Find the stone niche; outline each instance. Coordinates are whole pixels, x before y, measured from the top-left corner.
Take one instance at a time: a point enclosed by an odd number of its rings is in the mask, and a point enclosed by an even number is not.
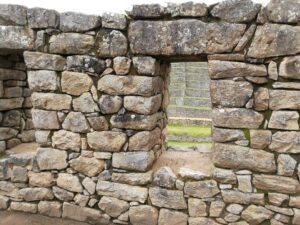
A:
[[[17,143],[36,140],[38,147],[35,153],[15,154],[0,160],[0,209],[42,214],[48,216],[66,218],[96,224],[171,225],[217,225],[300,224],[300,174],[299,153],[300,65],[300,45],[299,40],[300,0],[272,0],[264,7],[249,0],[226,0],[211,6],[199,3],[170,4],[166,7],[158,5],[135,5],[127,15],[106,13],[101,16],[89,15],[71,12],[63,13],[41,8],[28,8],[16,5],[0,5],[0,151]],[[174,59],[183,61],[207,59],[211,82],[210,87],[212,106],[212,138],[214,142],[212,152],[202,153],[200,161],[196,156],[199,152],[177,153],[182,167],[177,169],[168,163],[175,156],[166,151],[165,135],[168,118],[166,111],[168,104],[168,78],[170,64]],[[213,161],[208,167],[200,170],[192,166],[207,161]]]

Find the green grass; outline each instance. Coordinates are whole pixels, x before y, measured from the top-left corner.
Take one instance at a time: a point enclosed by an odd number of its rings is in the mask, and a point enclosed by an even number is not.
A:
[[[169,124],[167,128],[168,130],[168,134],[171,135],[182,135],[193,136],[195,137],[200,136],[204,137],[211,136],[211,127],[209,126],[190,125]]]
[[[194,106],[182,105],[182,106],[170,104],[169,107],[176,108],[184,108],[189,109],[204,110],[211,110],[211,107],[203,106]]]
[[[207,147],[211,147],[212,145],[212,143],[210,142],[183,142],[173,141],[169,141],[167,142],[168,146],[172,146],[185,147],[194,147],[200,144],[204,144],[209,146]]]

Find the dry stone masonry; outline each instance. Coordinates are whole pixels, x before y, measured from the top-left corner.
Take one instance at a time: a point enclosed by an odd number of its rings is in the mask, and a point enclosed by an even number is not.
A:
[[[41,8],[28,8],[16,5],[0,5],[0,152],[19,143],[36,140],[39,146],[36,152],[14,154],[0,160],[0,209],[36,213],[53,217],[61,217],[96,224],[169,225],[265,225],[300,224],[300,146],[299,142],[300,78],[300,4],[299,0],[273,0],[265,7],[247,0],[227,0],[211,6],[199,3],[170,4],[166,7],[158,5],[136,5],[125,15],[105,13],[102,17],[71,12],[63,13]],[[169,77],[170,63],[176,61],[208,61],[212,107],[213,141],[212,157],[214,165],[212,173],[184,168],[177,172],[165,165],[154,169],[153,165],[166,148],[165,139],[168,117],[166,110],[169,103]]]

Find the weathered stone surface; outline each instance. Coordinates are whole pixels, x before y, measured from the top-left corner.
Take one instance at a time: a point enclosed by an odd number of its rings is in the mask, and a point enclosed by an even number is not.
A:
[[[53,194],[51,190],[51,189],[44,188],[40,188],[36,187],[38,188],[24,188],[20,190],[20,194],[24,199],[26,201],[33,201],[46,200],[50,200],[54,198]]]
[[[58,110],[56,111],[63,110],[70,110],[71,106],[72,97],[68,95],[64,94],[48,93],[41,93],[35,92],[31,94],[31,99],[33,107],[38,109],[53,110]]]
[[[42,146],[49,146],[49,145],[51,141],[50,136],[50,132],[52,131],[48,130],[36,130],[35,133],[35,138],[36,142]]]
[[[126,114],[120,115],[113,115],[110,120],[111,125],[115,128],[141,130],[153,130],[156,126],[157,125],[159,120],[163,117],[161,113],[154,113],[156,114],[148,115]]]
[[[189,216],[194,217],[198,217],[207,216],[207,207],[206,203],[202,200],[195,198],[189,198],[188,201],[188,208]]]
[[[3,141],[1,140],[6,140],[16,136],[18,134],[18,130],[11,128],[4,127],[0,127],[0,140]]]
[[[271,219],[274,213],[271,211],[261,206],[251,205],[248,207],[242,212],[241,217],[249,223],[255,225],[261,224],[264,221],[268,219]]]
[[[64,130],[60,130],[58,131],[53,133],[52,139],[52,143],[53,147],[55,147],[59,149],[77,151],[79,151],[81,146],[81,141],[80,134]]]
[[[300,210],[298,209],[294,209],[294,215],[292,223],[297,225],[300,224]]]
[[[50,187],[55,183],[55,179],[53,174],[49,172],[40,172],[38,173],[29,171],[28,174],[29,179],[29,183],[31,186],[38,187]]]
[[[24,98],[20,97],[18,98],[1,99],[0,100],[0,111],[5,111],[18,108],[21,108],[24,100]]]
[[[223,211],[225,207],[225,203],[224,202],[220,200],[215,200],[217,201],[212,201],[210,205],[209,214],[210,217],[220,217],[220,216]]]
[[[130,95],[151,96],[157,94],[161,92],[161,87],[163,82],[161,78],[157,77],[135,76],[123,76],[109,75],[105,75],[105,76],[98,80],[98,90],[102,91],[105,93],[112,95]]]
[[[213,174],[213,178],[217,181],[223,183],[235,184],[237,183],[237,179],[235,174],[232,170],[217,168],[215,168]]]
[[[31,8],[27,10],[27,14],[28,26],[31,28],[57,28],[59,24],[59,15],[57,11],[53,10],[46,9],[42,8],[34,7],[36,8]]]
[[[130,208],[129,211],[129,217],[131,224],[136,225],[157,225],[158,215],[158,210],[154,207],[146,205],[143,205],[139,206],[135,206]]]
[[[96,190],[99,195],[109,196],[113,197],[127,201],[137,201],[141,203],[145,202],[148,196],[148,189],[146,188],[124,184],[115,183],[111,182],[98,180],[97,187],[96,185]]]
[[[159,64],[155,58],[148,56],[140,56],[138,57],[133,57],[133,65],[136,70],[138,74],[143,75],[153,75],[151,76],[159,75],[160,69]]]
[[[279,90],[278,90],[270,90],[270,101],[269,105],[270,109],[274,110],[287,109],[300,109],[300,91]],[[288,99],[289,99],[289,101],[285,100]]]
[[[178,4],[172,3],[168,3],[168,8],[167,6],[166,10],[169,11],[172,17],[201,17],[206,16],[208,11],[207,7],[208,6],[204,3],[186,2],[184,3]]]
[[[7,209],[9,205],[9,201],[10,199],[9,198],[4,196],[0,196],[0,209],[2,210],[6,210]]]
[[[209,74],[212,79],[226,78],[237,77],[250,77],[257,76],[262,77],[267,76],[267,71],[265,66],[263,65],[258,65],[240,62],[227,61],[213,60],[209,60],[208,63],[208,68]]]
[[[105,62],[104,60],[98,59],[98,58],[86,55],[74,55],[72,56],[68,56],[67,59],[66,64],[67,62],[67,69],[69,70],[81,72],[95,73],[99,74],[103,72],[106,67]]]
[[[256,29],[257,25],[256,24],[252,24],[247,30],[244,34],[242,38],[240,40],[238,44],[235,48],[234,50],[235,52],[239,52],[243,50],[244,50],[244,49],[252,38]]]
[[[69,201],[73,200],[74,196],[75,195],[71,192],[65,190],[56,186],[55,185],[52,189],[55,197],[60,200],[63,201]]]
[[[6,98],[21,97],[22,97],[23,91],[24,90],[20,87],[8,87],[4,88],[4,93],[3,97]]]
[[[54,91],[58,89],[57,80],[57,74],[55,71],[39,70],[37,71],[28,71],[28,84],[31,90],[34,91]]]
[[[90,15],[86,15],[81,13],[71,12],[65,12],[60,14],[60,29],[64,32],[71,32],[69,31],[76,32],[82,32],[91,30],[100,26],[101,26],[101,18],[98,16]]]
[[[66,173],[59,173],[58,175],[57,182],[57,186],[58,186],[66,190],[73,192],[82,192],[83,190],[83,188],[80,182],[78,177],[74,175]]]
[[[211,11],[212,16],[220,18],[222,20],[229,22],[235,23],[244,22],[248,22],[254,20],[260,10],[261,6],[260,4],[256,4],[254,3],[250,0],[229,0],[218,3],[216,6],[215,5]]]
[[[173,190],[169,190],[157,187],[152,187],[149,189],[149,193],[150,199],[153,205],[160,207],[175,209],[187,209],[187,205],[184,198],[183,193],[182,191]]]
[[[128,210],[129,208],[129,203],[128,203],[125,201],[121,200],[111,197],[103,196],[98,204],[99,208],[109,215],[113,217],[117,217],[122,213]]]
[[[238,189],[243,192],[252,192],[253,190],[251,180],[251,175],[237,175],[238,185]]]
[[[120,56],[113,58],[113,68],[116,74],[121,75],[125,75],[129,73],[131,65],[131,59],[127,57]]]
[[[271,115],[270,120],[268,124],[268,128],[274,129],[289,130],[299,130],[299,123],[298,125],[299,113],[296,111],[273,111]]]
[[[19,182],[26,183],[28,180],[27,169],[23,167],[18,166],[14,166],[12,170],[11,179],[12,182]]]
[[[244,140],[246,139],[243,131],[242,130],[232,129],[226,129],[214,127],[212,129],[212,139],[216,142],[226,142],[233,141]]]
[[[84,73],[72,72],[64,71],[62,74],[61,83],[63,93],[64,92],[73,95],[78,96],[85,92],[89,91],[93,83],[92,79],[86,74]]]
[[[266,23],[266,24],[262,26],[258,26],[253,40],[250,46],[248,53],[248,57],[259,58],[266,58],[276,56],[287,55],[291,55],[300,52],[300,43],[299,45],[300,39],[299,40],[300,32],[300,28],[297,26],[293,26],[277,24]],[[283,43],[290,43],[287,45],[281,44]]]
[[[93,130],[98,131],[103,131],[108,130],[109,126],[107,121],[105,117],[103,116],[99,116],[97,117],[87,117],[87,119],[90,125],[93,129]]]
[[[269,202],[273,205],[280,206],[281,204],[289,199],[289,195],[285,194],[277,193],[268,193]]]
[[[131,152],[132,150],[137,151],[148,151],[152,149],[155,145],[160,143],[161,134],[161,130],[158,128],[153,129],[155,130],[149,131],[145,131],[139,132],[135,134],[129,138],[129,146],[128,148]]]
[[[97,52],[100,57],[111,57],[122,56],[126,55],[127,51],[127,47],[128,45],[126,36],[121,32],[116,30],[100,30],[97,34],[96,40]]]
[[[117,96],[105,95],[101,95],[100,100],[99,98],[99,103],[100,111],[104,114],[109,114],[118,112],[121,108],[123,104],[123,100],[122,97]]]
[[[300,136],[300,132],[290,131],[292,132],[282,132],[278,131],[272,135],[272,141],[269,147],[272,150],[281,153],[288,153],[292,154],[296,153],[300,153],[300,150],[298,140]]]
[[[293,56],[289,57],[285,57],[280,64],[279,71],[279,76],[286,78],[296,79],[300,79],[300,74],[299,76],[300,70],[299,66],[300,60],[300,56]],[[300,18],[300,13],[299,16]]]
[[[85,177],[82,182],[83,187],[87,190],[89,194],[94,195],[96,190],[96,184],[91,178],[87,177]]]
[[[270,100],[269,92],[268,88],[260,87],[254,92],[254,106],[255,110],[259,111],[263,111],[268,109],[269,107],[269,98]]]
[[[239,169],[249,169],[254,171],[263,172],[274,172],[276,169],[275,159],[273,154],[262,150],[257,150],[235,145],[223,144],[215,143],[214,147],[213,156],[213,160],[215,165],[221,167]]]
[[[38,166],[39,166],[40,170],[51,170],[56,169],[58,170],[65,169],[68,165],[66,161],[67,159],[67,152],[51,148],[38,148],[36,157]]]
[[[93,98],[90,92],[85,92],[87,93],[84,93],[78,97],[73,99],[72,103],[74,111],[77,111],[85,113],[90,113],[99,111],[99,109],[97,103],[95,103]]]
[[[9,4],[1,4],[0,8],[0,24],[3,25],[7,26],[8,25],[19,25],[23,26],[26,25],[27,21],[26,16],[27,12],[27,8],[25,6]]]
[[[207,224],[212,225],[220,225],[220,223],[218,223],[214,220],[210,218],[202,217],[198,217],[194,218],[190,217],[188,220],[189,225],[207,225],[205,224],[209,225]]]
[[[281,193],[294,194],[300,191],[300,183],[295,179],[287,177],[272,175],[254,175],[253,178],[253,182],[254,186],[258,189],[269,191],[275,191]]]
[[[185,167],[181,167],[178,172],[178,175],[182,178],[186,180],[202,180],[206,178],[209,178],[210,176],[210,175],[204,172],[195,170]]]
[[[185,186],[184,187],[184,193],[187,195],[198,198],[209,198],[214,196],[220,192],[216,181],[212,180],[206,180],[204,181],[196,181],[186,182]]]
[[[133,5],[132,10],[128,12],[127,12],[130,17],[135,18],[159,18],[165,15],[166,14],[165,9],[165,8],[158,4],[140,4],[138,5]]]
[[[3,113],[3,117],[1,113],[0,120],[1,122],[2,120],[2,126],[9,127],[18,127],[20,126],[21,118],[21,112],[18,110],[11,110]]]
[[[35,129],[59,129],[60,127],[59,120],[58,122],[57,112],[55,111],[49,111],[36,109],[32,109],[31,112],[32,112],[32,116],[33,122]]]
[[[125,96],[124,99],[124,107],[129,111],[140,114],[145,114],[147,115],[152,114],[156,112],[160,109],[162,101],[162,96],[161,94],[150,97],[132,96]]]
[[[26,78],[26,73],[24,71],[16,70],[6,69],[0,68],[0,79],[1,81],[12,80],[18,80],[16,81],[25,80]]]
[[[51,217],[61,217],[62,211],[62,204],[60,202],[54,201],[40,201],[38,204],[38,210],[39,214],[40,214]]]
[[[300,89],[300,83],[296,82],[274,82],[276,83],[272,83],[274,84],[272,85],[274,89]]]
[[[300,197],[298,196],[291,196],[289,202],[289,206],[293,207],[300,208]]]
[[[184,20],[168,21],[135,21],[129,24],[129,38],[131,50],[134,54],[155,55],[195,55],[203,53],[222,53],[230,51],[238,42],[245,30],[245,26],[241,24],[217,23],[205,23],[199,20],[189,19]],[[181,42],[180,46],[176,45]],[[198,37],[197,39],[193,38],[196,36]]]
[[[51,36],[49,42],[49,51],[50,53],[69,54],[87,54],[90,52],[94,45],[94,37],[89,35],[77,33],[62,33],[60,34]]]
[[[248,101],[252,95],[253,91],[253,86],[248,82],[241,81],[221,80],[212,80],[210,83],[210,88],[211,98],[212,104],[219,105],[226,107],[243,107]]]
[[[64,202],[66,203],[63,203],[63,209],[62,218],[70,219],[85,222],[87,222],[99,225],[108,225],[111,218],[107,215],[98,210],[86,207],[83,207],[75,205],[68,203]]]
[[[65,119],[62,125],[63,129],[72,131],[73,132],[86,133],[88,132],[90,128],[88,123],[84,115],[80,112],[70,112]]]
[[[23,55],[24,55],[24,60],[27,68],[33,69],[52,70],[57,71],[61,71],[64,69],[66,62],[65,58],[59,55],[43,53],[39,52],[33,52],[25,51]]]
[[[269,130],[250,130],[250,144],[251,148],[262,149],[266,148],[267,147],[271,144],[272,134],[273,133]]]
[[[271,0],[268,4],[266,8],[267,13],[268,15],[268,19],[273,22],[280,23],[296,23],[300,21],[300,5],[298,0],[284,0],[286,1],[280,0]]]
[[[268,66],[268,74],[270,79],[274,80],[278,80],[278,76],[279,76],[277,67],[277,63],[273,61],[271,61]]]
[[[152,176],[153,172],[151,170],[145,173],[112,173],[112,180],[113,182],[122,183],[133,185],[145,185],[151,182],[152,180]]]
[[[104,164],[106,163],[102,160],[99,160],[95,158],[89,158],[81,156],[77,158],[72,160],[69,162],[71,167],[72,168],[76,171],[77,171],[87,176],[92,177],[98,175],[104,168]]]
[[[96,150],[97,151],[120,152],[128,137],[124,133],[116,131],[103,131],[101,132],[92,132],[87,134],[87,138],[88,144],[91,148]]]
[[[264,195],[263,193],[246,193],[238,191],[232,190],[222,190],[222,195],[224,202],[229,203],[234,203],[247,205],[251,204],[264,205],[265,202]]]
[[[224,127],[231,128],[255,128],[253,129],[259,128],[263,121],[264,117],[263,115],[255,111],[250,109],[238,108],[220,108],[222,109],[215,108],[212,112],[212,121],[214,126]]]
[[[148,152],[144,152],[140,151],[142,152],[136,152],[114,153],[113,155],[112,162],[112,166],[116,168],[122,169],[129,170],[144,172],[148,170],[152,165],[154,161],[155,157],[153,152],[152,151]]]
[[[127,19],[125,15],[116,13],[103,13],[102,16],[102,27],[107,28],[114,29],[125,30],[127,26]]]
[[[18,211],[28,213],[37,213],[38,209],[37,204],[32,203],[20,202],[11,202],[10,207],[10,209],[14,211]]]
[[[153,178],[153,183],[158,186],[167,188],[171,188],[171,189],[175,187],[175,183],[177,178],[175,174],[173,173],[172,169],[166,166],[159,168],[155,173],[154,171]]]
[[[7,50],[11,49],[16,50],[30,50],[34,48],[34,32],[32,29],[19,26],[0,26],[0,49],[7,49]]]
[[[167,225],[171,224],[182,225],[187,225],[188,217],[188,215],[182,212],[161,208],[163,209],[160,209],[159,217],[158,221],[158,225]]]

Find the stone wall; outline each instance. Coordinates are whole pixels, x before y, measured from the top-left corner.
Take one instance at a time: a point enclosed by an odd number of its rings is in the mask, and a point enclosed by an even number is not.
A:
[[[101,17],[84,15],[76,13],[62,13],[38,8],[28,9],[20,6],[0,5],[0,49],[5,52],[24,52],[32,103],[32,117],[35,130],[36,142],[40,145],[37,152],[11,156],[0,161],[0,208],[66,218],[98,224],[169,225],[177,224],[204,225],[300,224],[299,141],[299,72],[300,33],[297,24],[300,20],[300,2],[293,0],[273,0],[264,8],[247,0],[228,0],[210,7],[198,3],[172,4],[165,8],[158,5],[148,5],[134,6],[127,16],[106,14]],[[188,61],[207,58],[211,81],[210,88],[213,107],[212,113],[214,145],[212,155],[215,170],[211,173],[183,168],[176,174],[168,166],[152,170],[153,164],[165,147],[166,108],[168,104],[169,63],[175,60]]]

